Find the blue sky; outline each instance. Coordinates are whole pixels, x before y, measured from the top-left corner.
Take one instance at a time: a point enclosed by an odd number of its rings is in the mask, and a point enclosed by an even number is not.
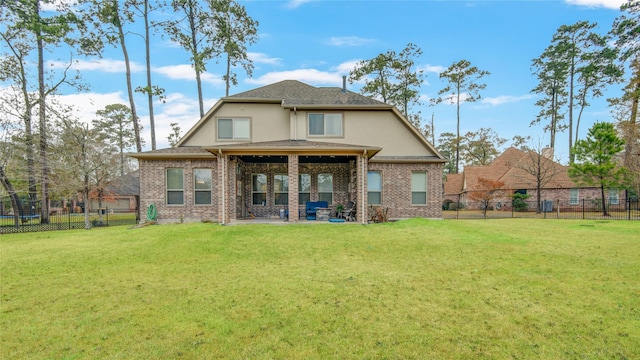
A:
[[[487,85],[481,102],[463,104],[461,112],[461,132],[474,131],[482,127],[490,127],[503,137],[510,139],[515,135],[529,135],[546,143],[548,139],[541,126],[529,127],[539,110],[534,105],[536,97],[530,92],[537,84],[531,70],[531,60],[539,56],[548,45],[557,28],[583,20],[598,23],[597,31],[604,34],[609,30],[614,19],[620,15],[619,7],[623,0],[472,1],[262,1],[241,1],[250,16],[259,22],[259,42],[248,49],[255,66],[253,77],[248,79],[242,69],[236,69],[240,84],[230,90],[231,94],[237,93],[286,79],[298,80],[315,86],[342,86],[342,76],[348,74],[358,60],[369,59],[388,50],[400,51],[410,42],[420,47],[424,53],[415,63],[425,71],[426,78],[421,90],[423,117],[430,119],[434,114],[436,134],[455,131],[456,117],[455,107],[444,104],[430,108],[429,101],[444,86],[437,74],[459,60],[466,59],[479,68],[492,73],[484,81]],[[196,86],[188,55],[169,40],[155,36],[152,47],[153,82],[167,90],[167,102],[155,104],[158,148],[166,147],[170,122],[179,122],[184,134],[198,119]],[[117,101],[128,105],[121,53],[109,49],[102,58],[81,59],[76,66],[91,86],[90,93],[64,94],[61,100],[78,105],[81,118],[94,118],[95,111]],[[205,108],[209,108],[225,93],[222,78],[225,68],[214,61],[208,64],[204,80]],[[128,38],[130,54],[133,64],[134,87],[145,83],[143,43],[136,36]],[[594,101],[584,115],[580,131],[582,137],[594,121],[612,121],[604,99]],[[146,99],[138,94],[136,99],[146,142],[145,150],[151,149]],[[568,150],[568,133],[560,133],[555,155],[566,161]],[[619,95],[619,86],[614,86],[604,98]],[[349,90],[358,92],[362,84],[348,84]]]

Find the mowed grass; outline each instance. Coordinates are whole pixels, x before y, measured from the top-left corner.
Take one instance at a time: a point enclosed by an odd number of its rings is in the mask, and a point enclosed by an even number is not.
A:
[[[0,241],[0,359],[363,359],[635,359],[640,358],[640,222],[511,219],[436,221],[416,219],[364,226],[347,224],[222,226],[213,224],[187,224],[152,226],[134,229],[124,227],[1,236]]]

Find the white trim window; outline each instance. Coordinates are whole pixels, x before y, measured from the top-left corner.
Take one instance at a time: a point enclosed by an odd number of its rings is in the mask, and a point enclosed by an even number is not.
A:
[[[274,190],[274,205],[288,205],[288,196],[289,186],[288,175],[280,174],[274,174],[274,185],[273,183]]]
[[[411,201],[412,205],[427,205],[427,172],[412,172],[411,177]]]
[[[318,174],[318,201],[327,201],[328,205],[333,203],[333,175],[325,173],[326,174]]]
[[[578,188],[572,188],[571,190],[570,188],[569,199],[569,204],[572,205],[578,205],[580,200],[580,192]]]
[[[212,205],[212,173],[211,169],[194,169],[194,205]]]
[[[609,189],[609,205],[619,205],[619,193],[617,189]]]
[[[222,140],[249,140],[251,137],[251,132],[250,130],[251,126],[249,118],[217,118],[217,139]]]
[[[299,204],[305,204],[311,200],[310,196],[311,194],[311,174],[299,174]]]
[[[267,176],[264,174],[252,174],[252,205],[266,205],[267,185]]]
[[[367,199],[369,205],[382,205],[382,176],[380,171],[369,171],[367,175],[367,186],[368,190]]]
[[[166,168],[166,201],[167,205],[184,205],[184,170],[181,168]]]
[[[310,113],[308,116],[308,135],[311,136],[336,137],[343,137],[343,121],[341,113]]]

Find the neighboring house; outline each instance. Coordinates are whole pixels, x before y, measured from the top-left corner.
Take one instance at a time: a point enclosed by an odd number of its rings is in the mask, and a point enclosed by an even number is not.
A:
[[[216,221],[224,224],[237,219],[278,216],[281,212],[288,212],[292,223],[303,217],[307,201],[327,201],[331,209],[351,201],[356,203],[356,220],[365,224],[371,206],[387,207],[389,218],[408,218],[412,217],[441,218],[443,157],[398,110],[392,106],[347,90],[343,79],[343,87],[315,87],[296,81],[288,80],[220,99],[182,138],[174,148],[131,154],[139,160],[141,210],[145,211],[151,204],[156,205],[158,221]]]
[[[140,192],[140,179],[139,170],[136,170],[115,179],[104,189],[105,196],[100,205],[97,199],[92,199],[90,202],[90,208],[92,211],[96,210],[100,207],[104,209],[113,210],[119,212],[130,212],[137,211]]]
[[[484,166],[465,166],[463,172],[458,174],[447,174],[444,186],[444,200],[443,205],[446,209],[453,203],[459,203],[464,207],[475,209],[479,204],[473,204],[468,198],[469,193],[476,189],[479,178],[501,181],[505,184],[502,190],[502,196],[496,198],[495,207],[511,211],[511,195],[515,193],[529,194],[530,210],[535,210],[537,181],[533,175],[523,169],[531,166],[532,158],[536,157],[535,153],[529,153],[510,147],[495,159],[491,164]],[[539,167],[556,174],[541,189],[541,200],[553,201],[554,206],[568,207],[580,205],[584,199],[598,201],[601,197],[600,188],[595,186],[577,186],[568,175],[568,168],[548,158],[542,158],[544,165]],[[624,191],[612,190],[606,190],[607,201],[613,205],[618,204],[624,201]]]

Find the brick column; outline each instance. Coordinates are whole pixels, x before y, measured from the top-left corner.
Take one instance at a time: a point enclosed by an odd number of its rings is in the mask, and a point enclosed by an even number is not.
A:
[[[226,224],[228,215],[226,210],[226,206],[227,200],[226,200],[228,189],[227,190],[228,185],[226,181],[227,173],[227,165],[226,156],[220,153],[219,152],[217,161],[218,169],[218,187],[217,185],[219,195],[218,200],[218,220],[220,224]]]
[[[366,155],[360,155],[357,159],[356,168],[357,166],[356,172],[357,176],[356,187],[356,200],[357,198],[356,207],[356,220],[366,225],[368,216],[367,212],[368,208],[367,197],[367,181],[368,163],[368,159]]]
[[[288,200],[289,218],[289,222],[298,223],[299,203],[299,168],[298,170],[299,162],[299,155],[288,155],[288,177],[289,181]]]

